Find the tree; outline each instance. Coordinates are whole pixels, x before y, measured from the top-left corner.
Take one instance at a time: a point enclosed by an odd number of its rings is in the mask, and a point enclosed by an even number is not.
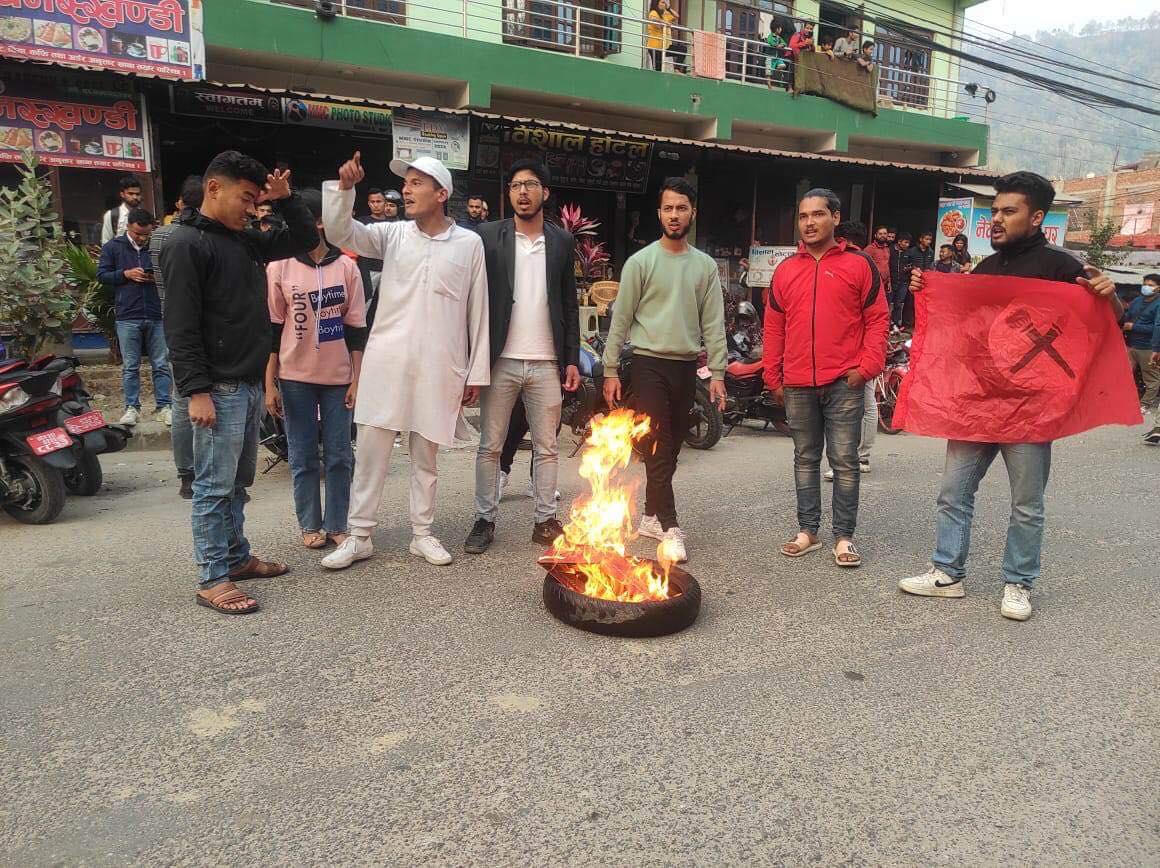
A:
[[[57,214],[52,211],[52,190],[48,179],[37,175],[38,160],[32,151],[24,151],[22,165],[16,165],[22,179],[17,187],[0,187],[0,320],[16,330],[12,342],[17,355],[32,357],[50,343],[67,341],[79,306],[79,294],[73,281],[66,256],[67,241]]]
[[[1093,224],[1088,245],[1085,253],[1088,263],[1101,271],[1112,265],[1119,264],[1124,258],[1122,253],[1110,252],[1107,248],[1111,238],[1119,232],[1116,226],[1110,219]]]

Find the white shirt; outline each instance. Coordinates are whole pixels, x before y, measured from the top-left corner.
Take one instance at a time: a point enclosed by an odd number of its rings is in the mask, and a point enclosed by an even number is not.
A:
[[[514,302],[507,337],[501,356],[507,358],[525,360],[553,361],[557,358],[551,326],[547,292],[545,238],[543,234],[534,240],[517,231],[515,235]]]
[[[114,209],[117,215],[116,226],[111,226],[112,221],[109,218],[111,212],[106,212],[102,220],[101,235],[101,241],[102,245],[116,237],[126,233],[128,222],[129,207],[123,201],[118,208]]]
[[[351,219],[355,190],[341,191],[336,181],[326,181],[323,186],[323,221],[327,239],[340,248],[384,262],[378,308],[366,347],[354,416],[357,423],[395,431],[410,431],[441,445],[452,445],[465,385],[488,385],[490,378],[487,283],[483,245],[479,235],[452,224],[435,237],[423,233],[413,221],[385,222],[364,225]]]

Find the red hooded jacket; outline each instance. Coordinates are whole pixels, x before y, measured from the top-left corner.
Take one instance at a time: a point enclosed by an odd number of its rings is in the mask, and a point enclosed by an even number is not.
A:
[[[796,254],[784,260],[776,269],[768,295],[764,324],[764,383],[771,390],[784,386],[813,387],[830,385],[855,367],[868,382],[883,371],[890,319],[888,307],[877,266],[867,254],[840,241],[816,261],[801,243]]]

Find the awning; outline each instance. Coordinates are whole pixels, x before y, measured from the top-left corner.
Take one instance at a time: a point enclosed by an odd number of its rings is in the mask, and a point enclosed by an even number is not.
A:
[[[996,194],[994,187],[990,185],[973,184],[965,183],[954,183],[950,185],[979,197],[993,198]],[[1084,200],[1083,199],[1057,194],[1054,199],[1055,204],[1068,206],[1081,204]]]

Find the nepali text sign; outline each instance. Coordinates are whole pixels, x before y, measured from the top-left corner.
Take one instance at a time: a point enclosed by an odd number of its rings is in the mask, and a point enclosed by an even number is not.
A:
[[[88,89],[70,82],[23,70],[3,75],[3,90],[0,94],[0,162],[21,162],[23,150],[33,150],[43,165],[141,172],[149,171],[149,153],[146,125],[141,104],[131,91],[119,92],[106,87]]]
[[[246,91],[194,86],[171,86],[170,103],[172,111],[177,114],[274,123],[283,123],[282,99],[276,96]]]
[[[504,177],[513,162],[526,157],[535,157],[543,160],[551,172],[553,187],[598,189],[638,193],[646,191],[653,150],[652,143],[595,133],[551,129],[533,124],[484,120],[480,124],[475,150],[474,173],[478,179],[498,179]]]
[[[392,133],[392,113],[391,109],[332,101],[318,100],[301,97],[283,98],[283,112],[285,122],[292,125],[320,127],[387,136]]]
[[[749,264],[747,282],[750,287],[767,287],[771,284],[774,272],[781,262],[796,252],[796,248],[791,246],[751,246],[748,260]]]
[[[448,169],[467,170],[470,156],[470,117],[465,115],[450,115],[432,112],[397,109],[392,116],[393,154],[396,159],[411,161],[423,156],[433,157],[441,161]]]
[[[0,0],[0,56],[187,80],[201,80],[204,76],[204,45],[202,31],[202,0]]]

